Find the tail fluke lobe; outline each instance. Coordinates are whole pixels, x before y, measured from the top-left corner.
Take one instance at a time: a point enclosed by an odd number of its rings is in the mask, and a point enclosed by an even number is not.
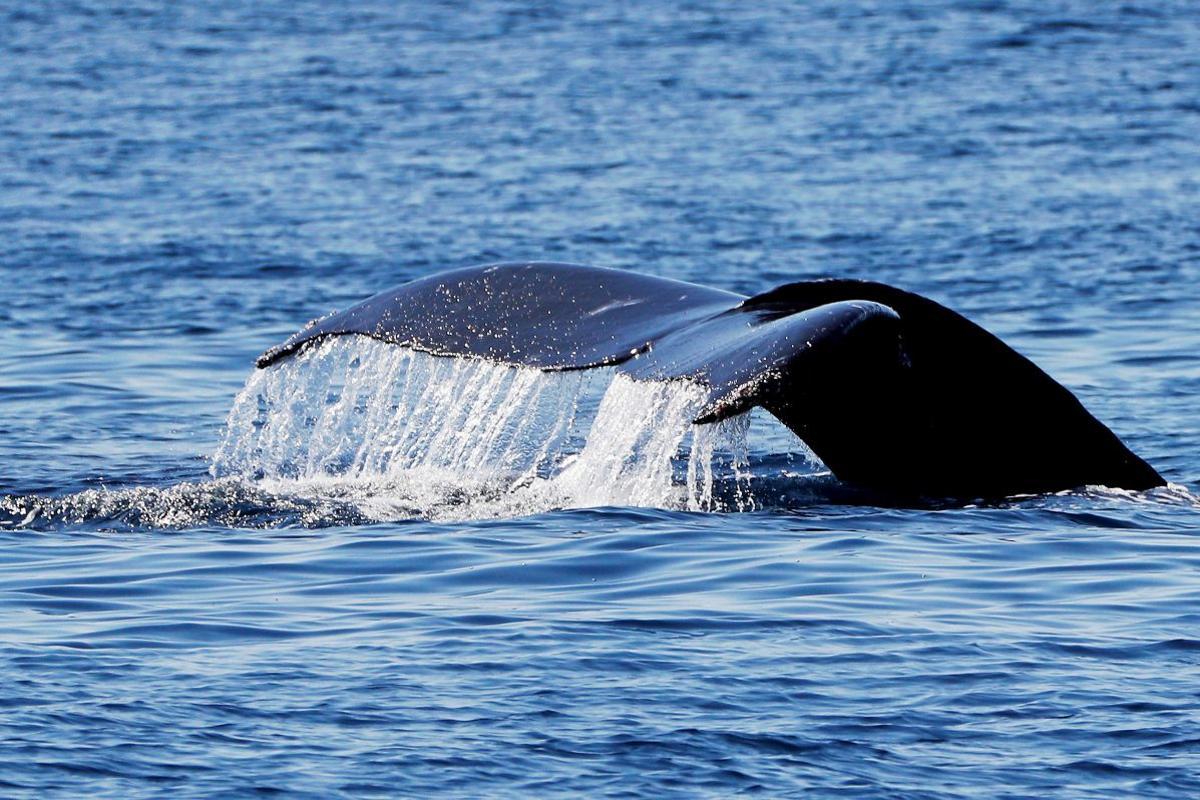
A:
[[[381,293],[353,307],[319,320],[263,354],[256,362],[261,369],[333,335],[360,334],[436,355],[473,357],[549,370],[580,369],[611,365],[630,359],[661,335],[731,307],[742,297],[720,290],[618,270],[549,262],[523,262],[459,269],[428,276]]]
[[[872,379],[863,381],[854,364],[843,365],[841,386],[856,387],[848,392],[830,387],[831,397],[816,397],[803,391],[762,404],[801,437],[840,478],[900,493],[958,497],[997,496],[1059,490],[1094,484],[1141,490],[1165,484],[1161,476],[1085,409],[1071,392],[991,333],[953,311],[929,299],[883,284],[848,279],[787,284],[743,303],[743,308],[782,313],[789,309],[817,308],[854,298],[884,304],[898,315],[903,367],[894,370],[877,360],[871,366]]]

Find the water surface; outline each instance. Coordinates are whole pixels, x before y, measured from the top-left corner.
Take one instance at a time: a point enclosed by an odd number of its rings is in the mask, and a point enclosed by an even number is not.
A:
[[[1188,2],[954,2],[929,3],[391,4],[86,2],[0,5],[0,669],[0,793],[12,797],[287,796],[777,796],[894,798],[1188,796],[1200,793],[1200,507],[1200,312],[1200,13]],[[783,282],[830,275],[888,281],[952,305],[1044,366],[1173,484],[1143,495],[1097,488],[980,506],[903,509],[852,501],[772,430],[747,439],[752,505],[718,442],[717,506],[687,502],[686,451],[656,496],[611,493],[595,508],[583,488],[513,508],[508,491],[453,478],[418,485],[368,472],[321,484],[295,451],[222,473],[226,421],[259,353],[313,317],[437,269],[528,258],[617,266],[751,294]],[[505,451],[547,479],[552,468],[518,443]],[[369,447],[340,466],[392,463]]]

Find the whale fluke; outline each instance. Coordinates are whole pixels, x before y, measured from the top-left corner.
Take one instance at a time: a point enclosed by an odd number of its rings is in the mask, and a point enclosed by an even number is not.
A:
[[[642,380],[690,379],[708,388],[708,400],[695,422],[711,423],[760,405],[795,432],[840,480],[902,497],[988,498],[1099,485],[1139,490],[1164,485],[1162,477],[1085,409],[1069,390],[983,328],[929,299],[884,284],[853,280],[822,280],[787,284],[750,298],[720,290],[618,270],[557,263],[534,262],[493,265],[449,271],[410,282],[311,324],[256,360],[265,368],[329,336],[359,334],[436,355],[472,357],[552,371],[610,367]]]

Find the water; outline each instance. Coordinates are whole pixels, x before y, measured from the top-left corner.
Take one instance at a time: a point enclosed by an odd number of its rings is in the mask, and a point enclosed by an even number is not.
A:
[[[1074,2],[525,4],[109,3],[0,3],[0,774],[3,796],[553,796],[1184,797],[1200,794],[1200,506],[1200,224],[1200,15],[1192,2]],[[433,270],[520,258],[619,266],[752,294],[784,281],[831,275],[890,281],[958,308],[1043,365],[1173,484],[1146,494],[1098,488],[974,507],[882,508],[840,486],[762,414],[716,430],[688,428],[689,389],[419,359],[368,343],[348,343],[263,373],[251,361],[309,319]],[[396,428],[390,408],[412,401],[430,425]]]
[[[694,510],[747,510],[753,506],[748,459],[749,414],[714,425],[691,425],[707,401],[707,391],[690,381],[642,382],[605,370],[550,373],[471,359],[435,357],[361,337],[339,337],[253,376],[236,399],[210,470],[214,477],[271,487],[277,493],[308,497],[352,496],[361,512],[374,519],[459,519],[521,516],[559,508],[630,505]],[[775,448],[787,454],[799,453],[813,473],[827,472],[787,430],[775,422]],[[61,516],[67,511],[61,502],[31,500],[38,513]],[[732,504],[723,499],[722,485],[733,488]],[[194,491],[209,492],[213,484],[202,484]]]

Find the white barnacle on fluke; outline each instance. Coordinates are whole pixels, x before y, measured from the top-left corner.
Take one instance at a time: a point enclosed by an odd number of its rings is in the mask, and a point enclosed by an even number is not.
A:
[[[685,380],[700,393],[690,420],[709,425],[756,407],[764,408],[797,435],[841,480],[898,497],[991,497],[1100,484],[1139,490],[1164,484],[1162,478],[1085,409],[1067,389],[988,332],[932,300],[881,284],[854,280],[826,280],[787,284],[753,297],[617,270],[552,263],[522,263],[456,270],[407,283],[307,329],[262,356],[257,364],[268,367],[327,337],[358,333],[389,341],[409,341],[415,350],[467,360],[485,358],[516,368],[571,372],[610,366],[622,379],[640,383]],[[480,335],[479,324],[503,319],[493,337]],[[470,413],[462,417],[463,431],[479,432],[481,424]],[[445,381],[439,371],[423,380]],[[577,307],[594,309],[581,317]]]

